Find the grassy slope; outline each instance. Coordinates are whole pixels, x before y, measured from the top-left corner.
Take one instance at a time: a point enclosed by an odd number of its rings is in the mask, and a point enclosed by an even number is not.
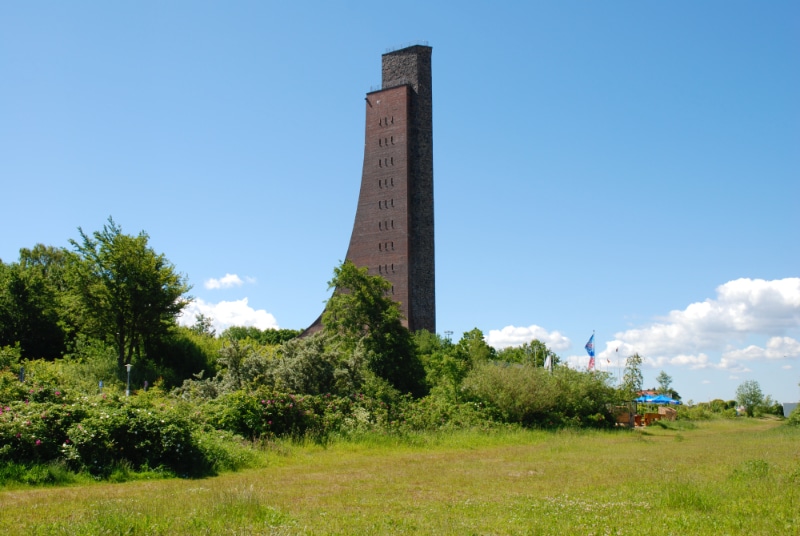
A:
[[[704,423],[690,430],[652,428],[646,432],[511,432],[491,435],[461,434],[451,437],[425,437],[399,444],[391,440],[336,444],[330,447],[289,447],[270,467],[203,480],[170,480],[0,492],[0,534],[377,534],[394,533],[447,534],[770,534],[800,534],[800,434],[772,421],[743,419]]]

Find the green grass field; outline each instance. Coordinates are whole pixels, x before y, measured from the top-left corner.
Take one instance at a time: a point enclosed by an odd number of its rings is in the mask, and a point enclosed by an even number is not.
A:
[[[199,480],[158,480],[48,488],[17,488],[0,491],[0,534],[137,534],[487,534],[682,535],[701,534],[800,535],[800,431],[773,420],[737,419],[651,427],[645,431],[558,431],[461,432],[450,436],[428,435],[399,438],[372,436],[356,442],[339,442],[326,446],[286,444],[272,445],[264,468]]]

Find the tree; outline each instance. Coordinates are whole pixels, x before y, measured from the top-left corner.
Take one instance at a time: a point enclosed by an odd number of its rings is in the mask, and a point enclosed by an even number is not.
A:
[[[534,339],[529,343],[527,342],[518,347],[509,347],[498,351],[496,356],[498,360],[515,363],[526,364],[530,364],[536,367],[543,367],[547,362],[548,356],[553,366],[560,362],[560,358],[541,341]]]
[[[275,329],[269,328],[262,330],[253,326],[233,326],[224,330],[221,335],[222,338],[242,340],[250,338],[262,345],[279,345],[284,343],[297,337],[301,332],[300,330],[284,329]]]
[[[135,354],[139,358],[149,345],[167,334],[170,327],[175,325],[176,318],[192,298],[183,296],[190,288],[185,279],[162,254],[157,254],[148,244],[149,236],[143,231],[137,236],[123,234],[121,229],[110,216],[102,231],[88,235],[79,227],[81,241],[69,240],[74,249],[71,276],[73,280],[74,298],[73,309],[84,329],[102,339],[115,342],[117,350],[117,362],[120,369],[127,363],[131,363]]]
[[[747,380],[738,386],[736,392],[736,399],[739,404],[745,408],[746,416],[752,417],[756,408],[764,402],[764,396],[758,382],[754,380]]]
[[[324,331],[341,344],[345,350],[353,352],[361,345],[366,353],[367,366],[376,375],[386,380],[402,393],[424,394],[425,371],[416,353],[410,332],[402,324],[403,318],[398,305],[387,295],[392,285],[382,277],[369,275],[367,268],[359,268],[349,260],[334,269],[334,276],[328,285],[334,292],[327,302],[322,322]]]
[[[659,393],[664,394],[671,394],[670,387],[672,383],[672,377],[662,370],[656,378],[659,386]]]
[[[463,380],[472,367],[472,361],[467,353],[463,351],[449,339],[443,338],[437,334],[422,329],[413,334],[417,355],[422,362],[426,373],[426,382],[431,394],[455,402],[460,401],[461,397],[460,387]]]
[[[9,265],[0,264],[0,346],[19,343],[23,357],[54,359],[62,356],[65,350],[68,337],[68,327],[64,317],[62,304],[66,288],[64,275],[68,253],[62,249],[37,244],[32,250],[24,248],[20,250],[20,262]]]
[[[638,353],[635,353],[627,358],[623,378],[622,388],[625,395],[633,398],[642,388],[643,380],[643,376],[641,368],[643,359]]]
[[[474,364],[487,361],[492,360],[496,357],[496,352],[494,348],[488,345],[485,341],[484,335],[479,328],[474,328],[470,331],[464,333],[457,345],[458,350],[468,359]]]
[[[207,335],[213,338],[216,334],[216,331],[213,327],[213,318],[205,315],[201,313],[195,314],[195,323],[190,329],[194,332],[201,335]]]

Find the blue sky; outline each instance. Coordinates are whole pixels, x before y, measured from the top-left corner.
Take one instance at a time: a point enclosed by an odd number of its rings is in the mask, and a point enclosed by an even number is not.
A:
[[[796,240],[800,222],[800,4],[794,1],[620,2],[403,2],[403,9],[367,2],[78,2],[5,2],[0,5],[0,127],[0,260],[15,261],[20,248],[40,243],[66,247],[78,230],[97,231],[111,215],[127,234],[149,233],[151,245],[190,279],[194,308],[214,318],[219,329],[231,324],[302,329],[315,320],[328,296],[327,282],[347,249],[359,189],[364,139],[364,94],[380,84],[380,57],[387,49],[425,40],[433,49],[437,327],[455,338],[477,326],[497,348],[540,338],[574,367],[586,367],[585,341],[595,331],[599,366],[616,374],[634,350],[645,356],[644,383],[652,387],[660,370],[666,371],[684,400],[732,399],[739,383],[752,379],[779,402],[800,400],[800,263]]]

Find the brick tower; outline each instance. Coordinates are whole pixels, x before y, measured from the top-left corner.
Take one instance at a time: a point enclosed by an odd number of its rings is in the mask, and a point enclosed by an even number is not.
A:
[[[392,284],[391,295],[399,304],[406,319],[403,323],[412,331],[423,329],[436,333],[435,294],[433,166],[431,63],[431,47],[415,45],[386,53],[382,57],[382,86],[380,90],[367,93],[365,100],[366,121],[363,170],[356,216],[346,258],[359,267],[367,267],[371,275],[381,275]],[[321,330],[321,317],[305,332]]]

